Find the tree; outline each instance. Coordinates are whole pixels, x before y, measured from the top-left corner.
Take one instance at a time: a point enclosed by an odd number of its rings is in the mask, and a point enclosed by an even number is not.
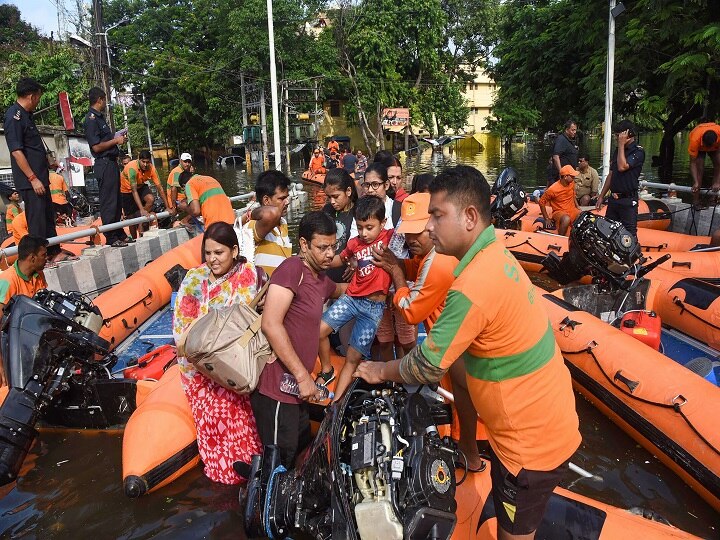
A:
[[[10,49],[18,50],[29,44],[38,42],[42,39],[37,28],[22,20],[20,11],[15,5],[9,4],[0,4],[0,59],[3,55],[3,50]]]

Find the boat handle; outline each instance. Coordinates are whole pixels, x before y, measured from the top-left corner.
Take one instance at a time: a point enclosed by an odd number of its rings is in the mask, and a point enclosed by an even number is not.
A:
[[[673,408],[677,411],[689,401],[682,395],[678,393],[671,401]]]
[[[672,266],[674,268],[683,266],[689,268],[687,269],[691,269],[692,265],[692,262],[688,261],[684,262],[679,262],[673,261]]]
[[[547,246],[547,249],[559,252],[561,251],[561,246],[555,244],[551,244]]]
[[[621,370],[618,370],[614,376],[614,379],[623,383],[627,386],[631,394],[632,394],[639,385],[639,381],[634,381],[622,375]]]

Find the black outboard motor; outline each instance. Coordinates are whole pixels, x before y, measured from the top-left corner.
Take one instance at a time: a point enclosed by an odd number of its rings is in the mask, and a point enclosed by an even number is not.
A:
[[[523,187],[520,183],[518,174],[516,170],[512,168],[506,168],[500,174],[491,189],[491,195],[495,196],[490,206],[490,210],[493,223],[496,227],[504,229],[519,229],[521,224],[519,219],[527,213],[527,208],[525,208],[526,198],[526,193]]]
[[[401,387],[370,387],[361,381],[356,381],[341,402],[329,408],[305,460],[297,470],[286,471],[280,464],[277,447],[266,445],[263,456],[253,456],[246,492],[242,494],[245,505],[245,527],[249,537],[292,538],[307,537],[338,540],[363,538],[406,539],[448,539],[456,525],[455,476],[454,460],[458,455],[454,442],[439,437],[435,424],[451,422],[451,416],[447,406],[417,393],[409,393]]]
[[[4,367],[10,390],[0,409],[0,485],[7,484],[15,479],[36,436],[35,424],[54,398],[69,389],[69,379],[79,376],[74,368],[79,363],[93,362],[95,355],[106,355],[110,345],[96,334],[102,324],[102,317],[96,308],[84,300],[79,293],[63,294],[48,290],[38,291],[34,299],[23,296],[15,296],[6,307],[2,322],[1,344]]]
[[[616,288],[625,288],[626,276],[638,272],[642,259],[641,246],[635,237],[619,222],[607,219],[589,212],[582,212],[573,224],[570,235],[568,252],[561,259],[551,252],[542,263],[551,277],[563,285],[575,281],[588,274],[592,275],[597,282],[608,284]]]

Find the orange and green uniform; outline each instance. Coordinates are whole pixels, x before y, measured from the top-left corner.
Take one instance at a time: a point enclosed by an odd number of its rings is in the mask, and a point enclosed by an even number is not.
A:
[[[13,296],[20,295],[31,297],[38,291],[48,287],[42,271],[31,276],[27,276],[20,270],[17,260],[11,267],[0,273],[0,304],[6,305]]]
[[[181,187],[179,181],[179,176],[185,170],[179,165],[170,171],[167,181],[167,190],[166,188],[167,199],[170,204],[174,205],[176,201],[172,199],[172,187],[175,187],[177,191],[177,195],[176,199],[179,201],[185,200],[186,196]]]
[[[700,151],[707,152],[714,152],[720,149],[720,125],[710,122],[700,124],[691,131],[689,135],[688,154],[693,158],[697,158]],[[717,134],[718,138],[715,144],[710,147],[706,147],[702,145],[702,137],[707,130],[713,131]]]
[[[567,186],[562,185],[562,181],[557,181],[547,188],[538,201],[539,205],[551,206],[552,210],[552,219],[557,220],[564,214],[568,214],[572,223],[581,211],[576,205],[575,186],[574,180]]]
[[[448,291],[454,280],[453,272],[458,263],[456,258],[446,255],[438,254],[434,248],[423,257],[415,257],[404,260],[406,278],[414,282],[412,287],[402,287],[397,290],[393,298],[394,305],[408,323],[413,324],[425,323],[426,330],[430,330],[442,311]]]
[[[205,228],[215,222],[222,221],[230,224],[234,224],[235,216],[231,203],[218,181],[211,177],[200,175],[193,175],[188,181],[185,186],[185,193],[188,204],[196,200],[199,202]]]
[[[11,203],[7,205],[6,212],[6,228],[9,234],[11,232],[11,228],[13,220],[22,212],[21,208],[15,203]]]
[[[281,217],[281,224],[266,234],[264,238],[259,238],[255,230],[256,220],[249,221],[246,226],[253,231],[253,236],[255,244],[255,264],[262,267],[265,272],[270,276],[277,267],[286,259],[292,255],[292,246],[289,236],[287,223],[285,219]]]
[[[554,470],[568,459],[579,446],[581,438],[569,371],[565,366],[546,312],[538,298],[540,294],[510,252],[496,240],[494,227],[489,226],[479,236],[453,272],[456,278],[448,293],[444,309],[419,350],[426,363],[446,371],[457,358],[464,358],[469,392],[478,414],[485,423],[490,444],[497,456],[512,474],[517,475],[522,468],[538,471]]]
[[[25,212],[22,212],[14,218],[9,231],[12,235],[16,246],[19,245],[20,240],[26,235],[29,234],[29,230],[27,222],[27,217]]]
[[[68,187],[63,176],[54,172],[49,172],[49,183],[52,202],[59,205],[66,205],[68,202],[65,194],[68,190]]]
[[[121,174],[121,193],[130,194],[132,193],[132,187],[136,188],[140,185],[144,184],[149,180],[153,181],[159,192],[162,188],[157,172],[154,166],[150,165],[147,171],[143,171],[140,169],[138,160],[133,160],[127,164]]]

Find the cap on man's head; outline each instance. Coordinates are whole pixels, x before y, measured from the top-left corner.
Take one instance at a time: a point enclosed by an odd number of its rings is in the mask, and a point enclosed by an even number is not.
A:
[[[564,176],[569,175],[575,177],[579,175],[579,172],[576,170],[570,165],[564,165],[560,170],[560,176]]]
[[[429,204],[431,195],[428,193],[415,193],[410,195],[403,201],[401,209],[401,222],[397,230],[400,233],[407,234],[405,233],[417,234],[423,231],[430,217],[429,210]]]
[[[181,154],[180,159],[182,161],[192,161],[192,157],[190,153],[189,153],[186,152]]]

